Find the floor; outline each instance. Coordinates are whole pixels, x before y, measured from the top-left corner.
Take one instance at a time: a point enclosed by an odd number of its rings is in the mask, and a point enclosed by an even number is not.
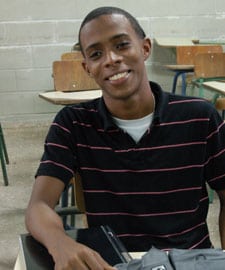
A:
[[[26,232],[24,224],[24,215],[30,194],[32,185],[34,180],[34,176],[43,148],[43,143],[48,130],[49,125],[52,119],[53,115],[47,115],[43,116],[32,116],[20,118],[5,119],[1,119],[8,151],[10,162],[7,166],[7,170],[9,179],[9,186],[4,186],[1,171],[0,172],[0,255],[0,270],[11,270],[13,268],[18,251],[18,238],[20,234]],[[220,247],[220,244],[218,236],[218,223],[217,219],[219,206],[217,197],[215,196],[213,204],[210,205],[210,209],[208,217],[211,237],[215,247]]]

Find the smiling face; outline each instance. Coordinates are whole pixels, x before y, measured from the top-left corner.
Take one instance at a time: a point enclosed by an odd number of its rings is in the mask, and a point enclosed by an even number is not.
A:
[[[120,14],[113,14],[111,15],[102,15],[86,23],[81,30],[80,35],[80,40],[84,56],[84,68],[97,82],[103,91],[103,96],[105,100],[125,100],[146,90],[149,86],[144,62],[149,56],[151,47],[150,40],[140,38],[135,31],[126,17]]]

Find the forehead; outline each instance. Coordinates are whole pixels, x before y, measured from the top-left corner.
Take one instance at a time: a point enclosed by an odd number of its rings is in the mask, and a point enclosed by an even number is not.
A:
[[[84,25],[80,33],[80,38],[83,49],[93,43],[97,43],[103,41],[103,40],[107,40],[114,36],[118,35],[123,34],[130,36],[137,35],[130,22],[124,15],[120,14],[113,14],[109,15],[102,15],[90,21]]]

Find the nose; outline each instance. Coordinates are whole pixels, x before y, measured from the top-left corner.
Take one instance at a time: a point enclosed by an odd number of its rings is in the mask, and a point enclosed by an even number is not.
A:
[[[120,55],[114,51],[112,50],[110,50],[106,52],[105,59],[105,66],[114,66],[119,63],[121,63],[122,59],[121,55]]]

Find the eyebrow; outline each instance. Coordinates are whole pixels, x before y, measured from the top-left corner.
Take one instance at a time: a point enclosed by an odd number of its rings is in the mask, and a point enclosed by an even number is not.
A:
[[[110,38],[110,42],[111,41],[121,38],[125,37],[129,37],[130,36],[126,33],[122,33],[115,35]],[[91,44],[85,49],[86,53],[88,50],[93,48],[99,45],[100,43],[101,42],[97,42],[92,44]]]

